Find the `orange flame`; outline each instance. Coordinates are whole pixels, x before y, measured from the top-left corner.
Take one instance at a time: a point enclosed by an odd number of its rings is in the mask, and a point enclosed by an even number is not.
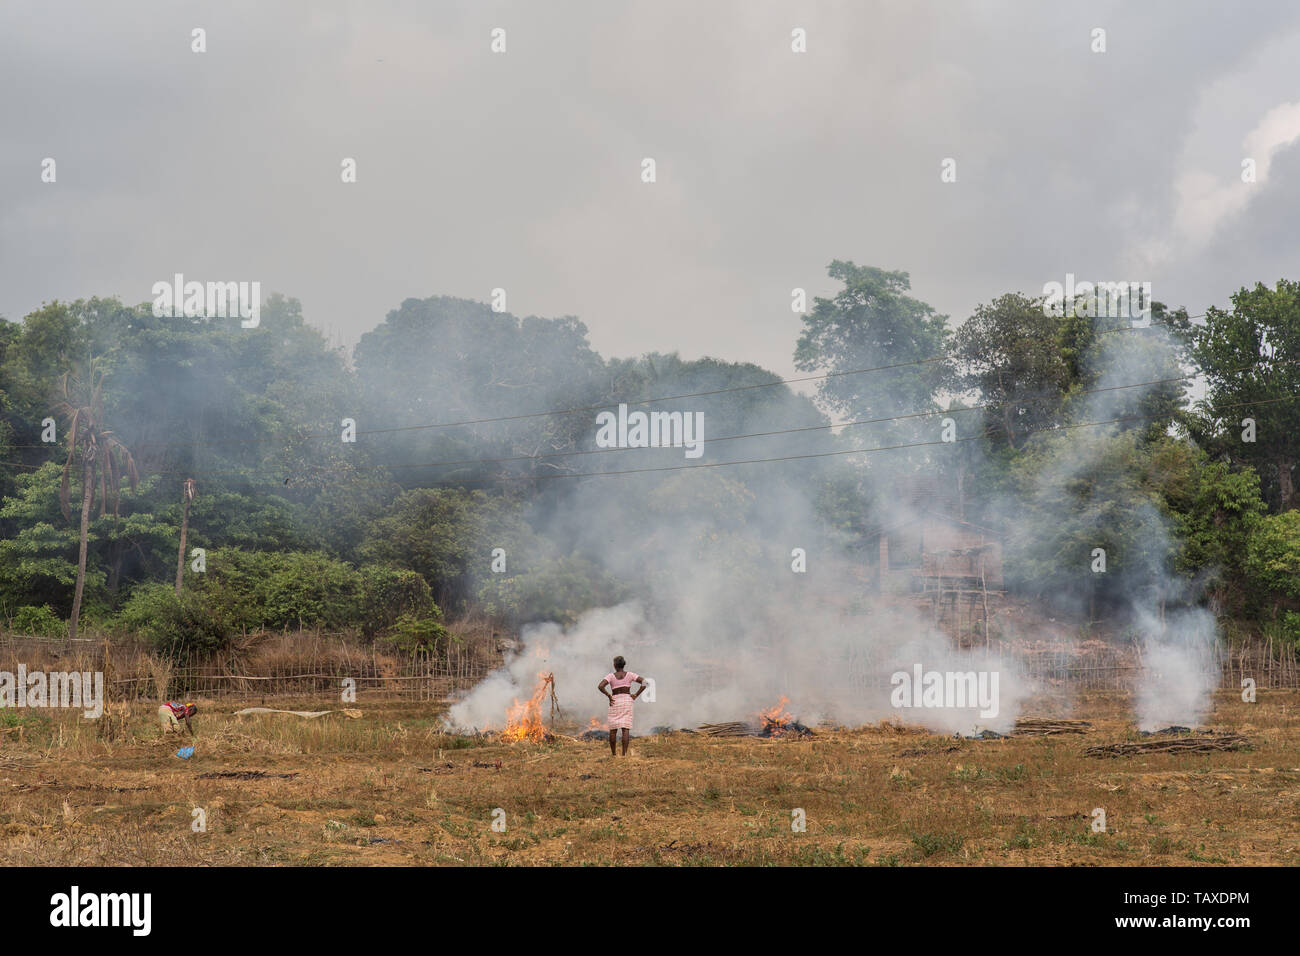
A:
[[[759,716],[763,723],[764,727],[768,729],[771,736],[780,736],[786,733],[789,725],[795,718],[785,710],[785,706],[788,702],[788,697],[783,695],[774,706],[766,710],[760,711]]]
[[[527,740],[537,743],[546,742],[551,736],[542,723],[542,704],[554,682],[553,674],[544,672],[539,675],[538,682],[530,699],[522,704],[517,698],[507,710],[506,727],[502,734],[502,738],[511,742]]]

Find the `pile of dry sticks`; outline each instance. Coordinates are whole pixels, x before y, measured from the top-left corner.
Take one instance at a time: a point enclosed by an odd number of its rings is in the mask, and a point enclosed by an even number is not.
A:
[[[741,737],[758,736],[760,731],[756,726],[742,721],[733,721],[716,724],[702,724],[697,728],[697,732],[703,735],[714,737]]]
[[[1041,717],[1019,717],[1017,721],[1011,735],[1016,737],[1067,734],[1082,734],[1092,727],[1090,722],[1084,720]]]
[[[1115,757],[1157,753],[1208,753],[1240,750],[1248,746],[1250,742],[1245,736],[1233,733],[1211,733],[1132,742],[1126,742],[1093,746],[1085,749],[1082,755],[1094,757]]]

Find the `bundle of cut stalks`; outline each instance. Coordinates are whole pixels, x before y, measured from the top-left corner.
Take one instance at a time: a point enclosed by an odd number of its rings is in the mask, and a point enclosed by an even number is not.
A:
[[[1017,719],[1015,726],[1011,736],[1033,736],[1063,734],[1084,734],[1091,726],[1090,722],[1082,720],[1040,717],[1022,717]]]
[[[734,721],[717,724],[702,724],[697,729],[700,734],[713,737],[745,737],[758,735],[758,729],[744,722]]]
[[[1239,750],[1249,745],[1249,739],[1240,734],[1224,733],[1177,737],[1157,740],[1101,745],[1086,748],[1083,752],[1084,756],[1099,757],[1114,757],[1158,753],[1207,753]]]
[[[137,666],[137,677],[149,677],[153,686],[155,696],[160,702],[170,700],[169,691],[173,676],[173,664],[169,661],[151,657],[142,659],[142,666]]]

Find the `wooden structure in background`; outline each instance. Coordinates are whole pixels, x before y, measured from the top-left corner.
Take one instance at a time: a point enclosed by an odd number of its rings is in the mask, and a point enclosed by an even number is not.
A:
[[[982,642],[988,643],[989,597],[999,598],[1003,593],[1002,541],[999,532],[964,520],[964,503],[959,489],[948,487],[938,478],[917,479],[895,496],[899,506],[898,519],[881,525],[869,536],[866,578],[878,593],[914,596],[932,612],[936,626],[959,638],[977,635]]]

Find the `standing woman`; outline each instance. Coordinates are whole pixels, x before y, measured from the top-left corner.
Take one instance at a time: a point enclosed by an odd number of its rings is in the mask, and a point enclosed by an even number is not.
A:
[[[647,680],[639,675],[625,670],[625,660],[621,655],[613,659],[614,671],[601,680],[598,689],[609,698],[608,724],[611,755],[616,756],[616,741],[618,729],[622,728],[622,754],[627,755],[629,740],[633,719],[633,702],[647,687]],[[639,684],[638,689],[633,693],[630,686],[634,683]]]

